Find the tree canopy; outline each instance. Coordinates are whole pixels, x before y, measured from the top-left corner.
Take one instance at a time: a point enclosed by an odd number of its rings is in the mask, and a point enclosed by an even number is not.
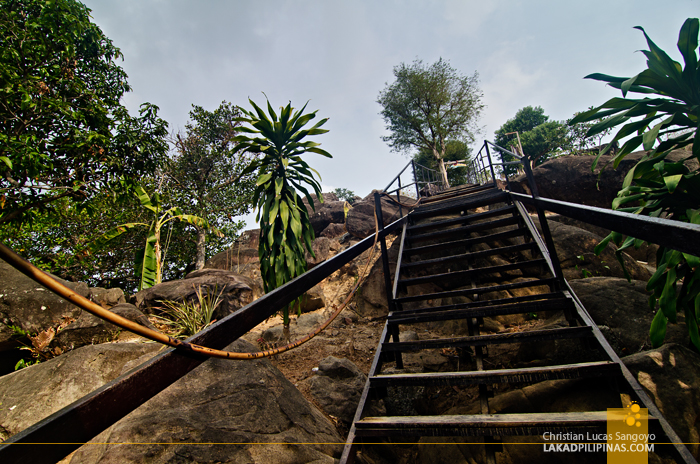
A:
[[[449,186],[448,177],[443,161],[446,151],[446,144],[448,140],[460,141],[468,144],[472,142],[479,131],[477,121],[484,106],[481,101],[483,95],[479,87],[478,73],[474,72],[473,76],[462,76],[446,61],[441,58],[430,66],[417,59],[410,66],[402,63],[394,68],[393,72],[396,79],[392,84],[388,84],[379,94],[378,102],[384,109],[380,112],[391,134],[382,138],[395,151],[410,154],[419,149],[427,150],[437,162],[445,184]]]
[[[159,160],[167,152],[166,133],[167,123],[157,117],[157,106],[142,104],[139,117],[131,116],[119,100],[130,90],[125,73],[115,62],[122,54],[90,19],[88,8],[75,0],[0,0],[0,159],[0,222],[31,219],[31,213],[46,207],[64,197],[84,202],[95,197],[105,188],[120,188],[145,174],[153,171]]]
[[[466,143],[456,140],[448,140],[445,144],[445,153],[442,158],[445,161],[453,161],[466,160],[468,163],[472,155],[470,147]],[[468,182],[467,177],[469,172],[467,167],[451,167],[446,169],[448,178],[450,185],[461,185]],[[414,157],[415,162],[430,169],[439,170],[438,162],[430,151],[422,147]]]
[[[199,269],[203,267],[206,259],[206,241],[217,241],[216,251],[231,242],[243,225],[240,221],[234,221],[234,217],[248,213],[252,208],[252,196],[255,185],[255,178],[253,174],[241,175],[242,171],[255,159],[254,155],[235,150],[233,139],[236,135],[240,124],[236,119],[241,117],[241,111],[231,104],[224,101],[215,111],[208,111],[195,104],[189,114],[191,120],[185,125],[185,134],[178,134],[175,140],[176,155],[166,164],[165,172],[172,187],[171,193],[176,204],[182,205],[188,212],[206,220],[208,224],[223,232],[224,237],[220,238],[209,236],[206,228],[194,225],[197,234],[195,268]]]

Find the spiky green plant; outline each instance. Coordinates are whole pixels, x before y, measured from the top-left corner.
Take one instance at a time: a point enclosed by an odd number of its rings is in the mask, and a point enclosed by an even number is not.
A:
[[[244,150],[261,155],[243,173],[243,175],[258,169],[259,174],[253,200],[258,211],[256,218],[260,225],[259,253],[261,274],[265,291],[271,291],[307,271],[305,249],[313,256],[312,243],[315,237],[309,219],[309,214],[298,192],[306,197],[310,206],[314,209],[314,202],[306,186],[311,186],[319,201],[323,202],[320,183],[320,174],[308,165],[300,156],[309,151],[332,159],[330,154],[319,147],[319,143],[302,140],[309,136],[322,134],[329,131],[320,128],[329,118],[323,119],[309,129],[302,128],[316,116],[316,111],[303,115],[306,105],[295,113],[291,103],[281,109],[279,117],[267,101],[268,115],[250,99],[254,111],[241,110],[245,116],[238,120],[253,127],[242,126],[238,130],[255,136],[239,135],[233,139],[237,144],[234,150]],[[289,326],[289,305],[283,308],[284,327]],[[319,181],[313,176],[318,175]]]
[[[613,209],[628,212],[700,224],[700,170],[687,161],[700,160],[700,133],[697,129],[700,118],[700,67],[697,52],[700,21],[696,18],[688,18],[681,28],[677,45],[686,67],[673,60],[649,38],[643,28],[635,27],[644,33],[650,50],[641,50],[647,59],[647,69],[632,78],[616,77],[603,74],[590,74],[587,78],[603,81],[622,91],[623,98],[613,98],[602,105],[580,114],[572,120],[571,124],[605,118],[589,130],[587,135],[591,136],[622,124],[612,141],[617,141],[629,137],[612,161],[616,168],[623,158],[641,145],[647,152],[625,177],[622,189],[612,204]],[[659,308],[650,328],[650,339],[655,348],[664,342],[667,321],[676,322],[676,312],[684,311],[690,340],[700,350],[698,327],[700,319],[700,258],[664,247],[660,247],[657,256],[657,270],[647,284],[647,289],[653,292],[649,302],[653,310],[659,302]],[[619,245],[618,254],[627,247],[641,245],[643,241],[613,232],[596,248],[599,253],[611,240]],[[692,149],[679,161],[671,161],[667,159],[670,152],[690,145]],[[627,98],[627,93],[656,94],[653,98]],[[682,282],[679,293],[676,288]]]
[[[195,334],[207,327],[212,323],[213,315],[217,307],[221,304],[223,291],[217,292],[216,288],[209,290],[204,294],[201,286],[194,291],[198,301],[185,300],[181,302],[165,300],[160,302],[163,304],[163,315],[157,317],[159,321],[168,327],[173,337],[178,338],[186,338]]]

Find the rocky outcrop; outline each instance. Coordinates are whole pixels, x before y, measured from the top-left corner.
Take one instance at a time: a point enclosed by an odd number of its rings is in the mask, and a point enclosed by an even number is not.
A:
[[[625,364],[635,376],[641,385],[654,401],[656,405],[673,428],[696,458],[700,457],[700,391],[697,387],[700,383],[700,355],[678,344],[666,344],[660,348],[628,356],[622,359]]]
[[[196,291],[201,288],[203,292],[213,292],[217,294],[221,293],[222,302],[217,308],[214,314],[215,319],[223,318],[253,301],[253,289],[255,285],[251,279],[230,271],[215,269],[203,269],[189,273],[184,280],[164,282],[139,292],[132,297],[132,301],[137,308],[147,313],[157,312],[162,305],[161,301],[175,301],[196,300]]]
[[[609,244],[599,256],[594,253],[594,249],[603,238],[589,231],[554,221],[548,221],[550,230],[555,244],[557,254],[565,277],[569,280],[581,279],[586,277],[601,276],[624,277],[624,272],[615,255],[616,246]],[[650,271],[624,252],[622,254],[626,268],[632,279],[641,280],[648,280],[651,276]]]
[[[298,390],[275,368],[266,360],[245,360],[237,361],[210,359],[93,439],[91,443],[79,449],[72,458],[71,463],[99,463],[128,462],[135,463],[200,462],[295,463],[310,462],[331,464],[341,451],[341,445],[328,444],[342,442],[333,425],[313,406],[306,401]],[[254,347],[240,339],[226,349],[241,352],[255,351]],[[152,443],[127,447],[121,443]],[[226,443],[226,445],[202,445],[197,443]],[[293,446],[280,444],[299,443]]]
[[[361,239],[366,237],[375,233],[376,228],[374,216],[375,212],[374,191],[360,201],[355,203],[349,211],[345,223],[347,231],[353,236]],[[381,199],[383,222],[386,227],[399,218],[399,205],[395,202],[383,195]],[[401,197],[401,203],[405,205],[411,205],[415,203],[414,199],[406,197]],[[409,212],[407,208],[403,206],[403,214]]]
[[[611,162],[613,156],[605,155],[601,157],[595,170],[591,169],[596,156],[566,156],[547,161],[534,169],[533,174],[541,197],[551,198],[564,201],[610,209],[613,200],[621,188],[625,176],[630,169],[641,159],[645,152],[641,151],[627,155],[615,169]],[[531,193],[525,176],[521,175],[510,182],[513,190],[524,193]],[[666,159],[670,161],[677,161],[690,155],[685,149],[673,151]],[[688,165],[691,169],[697,169],[697,161],[690,161]]]
[[[379,317],[387,315],[389,311],[387,302],[387,298],[382,260],[378,258],[371,268],[367,277],[360,288],[356,298],[357,304],[357,312],[360,316],[367,317]],[[391,270],[395,269],[398,258],[398,254],[400,246],[400,240],[394,240],[388,248],[389,266]],[[389,281],[393,283],[393,274],[391,274]]]
[[[149,359],[161,349],[161,345],[153,343],[135,343],[131,342],[84,346],[58,357],[0,377],[0,396],[3,406],[0,410],[0,438],[4,440],[54,413]]]
[[[337,358],[332,355],[320,361],[316,375],[304,381],[309,385],[311,395],[316,404],[327,414],[334,417],[347,424],[352,423],[367,378],[352,362],[345,358]]]
[[[340,201],[334,192],[323,193],[323,203],[319,202],[315,194],[309,195],[313,198],[314,210],[309,205],[309,201],[304,197],[303,202],[306,207],[309,214],[309,221],[314,231],[316,237],[320,236],[327,227],[332,224],[344,224],[345,220],[345,201]]]
[[[608,341],[620,356],[630,355],[650,348],[648,333],[655,311],[650,310],[648,305],[649,293],[645,290],[646,282],[637,280],[629,282],[625,279],[612,277],[595,277],[570,281],[570,285],[583,304],[586,309],[603,333]],[[686,343],[688,338],[683,316],[679,314],[679,323],[667,325],[666,342]]]
[[[85,311],[83,311],[77,319],[58,332],[51,342],[51,347],[60,347],[62,351],[86,345],[103,343],[114,340],[122,330],[118,327]],[[133,305],[128,303],[122,303],[109,308],[111,312],[151,329],[157,330],[151,323],[147,317]]]

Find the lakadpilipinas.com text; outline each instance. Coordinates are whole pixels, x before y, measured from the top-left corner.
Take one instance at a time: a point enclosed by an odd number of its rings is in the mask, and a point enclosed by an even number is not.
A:
[[[602,434],[588,433],[584,434],[574,433],[557,433],[545,432],[542,437],[544,441],[544,452],[598,452],[602,453],[613,452],[654,452],[654,444],[655,434],[624,434],[618,432],[614,434]]]

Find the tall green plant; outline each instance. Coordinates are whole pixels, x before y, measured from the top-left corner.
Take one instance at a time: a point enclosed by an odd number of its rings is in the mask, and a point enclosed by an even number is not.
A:
[[[617,198],[613,202],[612,209],[700,224],[700,169],[686,162],[694,158],[700,161],[700,136],[697,130],[700,117],[700,69],[697,52],[700,21],[696,18],[688,18],[681,28],[677,45],[686,67],[673,60],[649,38],[643,28],[635,27],[644,33],[650,50],[642,50],[647,59],[647,69],[632,78],[615,77],[603,74],[590,74],[587,78],[603,81],[622,91],[623,98],[614,98],[597,107],[576,116],[570,123],[590,121],[599,118],[605,118],[588,131],[589,137],[607,129],[622,125],[615,136],[613,142],[629,137],[611,162],[617,167],[622,159],[641,145],[647,152],[627,174]],[[657,255],[657,270],[647,284],[647,289],[653,292],[649,302],[653,310],[659,302],[659,307],[650,330],[650,338],[654,347],[660,346],[664,341],[668,321],[676,322],[676,312],[684,311],[690,340],[699,349],[698,321],[700,321],[700,261],[698,257],[661,247]],[[631,246],[640,246],[642,241],[613,232],[597,247],[600,252],[611,240],[619,245],[618,253]],[[679,161],[668,160],[669,152],[691,145],[691,149]],[[657,97],[627,98],[627,93],[652,94]],[[596,159],[593,168],[605,150]]]
[[[201,228],[211,229],[216,233],[221,233],[216,229],[211,227],[206,220],[200,217],[183,213],[177,206],[164,210],[157,192],[152,197],[140,186],[135,186],[135,193],[143,207],[153,213],[153,220],[149,223],[134,222],[122,224],[110,230],[97,239],[91,247],[93,251],[104,247],[110,242],[129,230],[138,227],[146,227],[148,232],[143,249],[138,251],[135,258],[135,271],[138,281],[138,290],[148,288],[162,282],[162,266],[161,231],[164,225],[171,221],[183,221]]]
[[[253,127],[241,126],[239,130],[256,136],[239,135],[233,139],[238,143],[233,151],[244,150],[261,155],[241,175],[260,170],[252,203],[259,209],[255,220],[260,222],[259,254],[261,274],[266,293],[306,272],[305,248],[313,256],[312,245],[314,233],[309,220],[309,214],[297,191],[302,193],[308,200],[309,205],[314,209],[314,203],[306,186],[312,187],[318,199],[322,202],[321,186],[314,176],[319,174],[299,157],[307,151],[331,158],[330,154],[319,147],[319,143],[301,140],[309,136],[322,134],[329,131],[320,128],[329,118],[323,119],[309,129],[302,128],[316,116],[316,111],[303,115],[306,105],[295,113],[290,103],[282,108],[279,117],[267,101],[268,115],[250,99],[254,111],[241,110],[245,116],[238,120]],[[282,309],[285,328],[289,326],[289,306]]]

